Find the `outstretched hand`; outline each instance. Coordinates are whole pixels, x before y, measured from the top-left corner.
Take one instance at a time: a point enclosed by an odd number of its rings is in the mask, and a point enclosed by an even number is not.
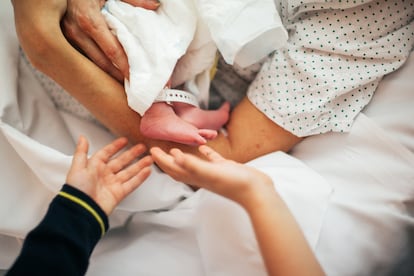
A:
[[[224,158],[218,153],[206,145],[199,146],[200,153],[207,159],[204,160],[191,154],[187,154],[178,149],[172,149],[169,154],[159,148],[155,147],[150,150],[153,159],[160,168],[176,180],[197,187],[206,189],[230,199],[246,207],[250,200],[251,196],[258,192],[260,193],[273,188],[272,180],[268,176],[256,169]]]
[[[81,51],[103,70],[105,71],[121,82],[125,77],[129,77],[129,67],[127,57],[121,45],[115,36],[109,29],[103,16],[100,11],[106,0],[67,0],[67,10],[62,22],[63,31],[67,39],[77,48]],[[157,0],[122,0],[125,2],[135,6],[152,10],[156,10],[161,3]]]
[[[150,175],[152,160],[150,156],[146,156],[135,162],[133,161],[145,152],[145,146],[141,144],[136,145],[116,156],[128,143],[126,138],[118,138],[95,153],[92,157],[88,158],[88,151],[89,145],[87,139],[82,136],[79,139],[70,170],[67,175],[66,182],[70,185],[82,191],[91,197],[102,209],[108,216],[118,204],[128,195],[144,182],[144,180]]]
[[[202,145],[198,148],[205,160],[193,155],[184,153],[177,149],[173,149],[168,153],[156,147],[150,150],[154,160],[163,170],[175,179],[197,187],[204,188],[228,198],[240,204],[248,213],[254,230],[267,271],[269,275],[324,275],[323,271],[307,242],[298,224],[283,200],[274,189],[271,178],[263,173],[256,169],[224,158],[206,145]],[[302,263],[295,266],[298,262]]]

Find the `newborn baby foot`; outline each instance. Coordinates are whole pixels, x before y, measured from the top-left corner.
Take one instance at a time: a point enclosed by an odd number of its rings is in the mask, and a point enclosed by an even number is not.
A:
[[[227,102],[222,105],[219,109],[215,110],[204,110],[194,106],[184,103],[179,103],[177,102],[173,104],[176,114],[182,119],[194,126],[201,129],[211,129],[218,130],[227,122],[229,118],[230,108],[230,104]]]
[[[141,120],[140,126],[140,130],[142,134],[153,139],[164,140],[191,145],[201,145],[206,143],[210,139],[214,139],[217,135],[217,131],[212,129],[201,129],[181,119],[174,111],[173,107],[163,102],[157,102],[152,105],[145,113]]]

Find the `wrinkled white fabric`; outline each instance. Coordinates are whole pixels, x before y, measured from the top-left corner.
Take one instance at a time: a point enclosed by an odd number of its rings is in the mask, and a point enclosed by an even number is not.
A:
[[[194,7],[191,0],[179,1],[165,1],[156,12],[132,6],[123,2],[114,0],[107,1],[103,12],[111,28],[113,29],[127,54],[130,68],[130,73],[129,80],[125,80],[125,89],[127,94],[129,106],[140,114],[143,115],[148,108],[167,83],[172,73],[178,59],[184,54],[193,38],[196,27],[197,20]]]
[[[407,232],[413,229],[414,191],[413,182],[414,176],[413,139],[414,122],[412,118],[414,55],[411,55],[408,64],[382,81],[372,103],[357,118],[352,130],[346,134],[330,133],[305,139],[292,152],[293,157],[282,153],[273,153],[251,162],[250,165],[267,172],[274,179],[275,186],[289,206],[328,275],[399,275],[388,272],[405,248],[407,240]],[[201,189],[196,192],[155,170],[151,179],[124,201],[111,217],[112,229],[98,245],[91,261],[89,275],[206,275],[264,275],[264,267],[246,214],[237,204]],[[17,255],[22,237],[41,219],[51,199],[63,183],[77,137],[81,133],[91,139],[91,153],[113,138],[111,134],[92,123],[56,109],[42,87],[24,62],[19,62],[18,41],[13,29],[13,14],[10,1],[0,1],[0,200],[0,269],[6,269]]]
[[[274,50],[284,45],[287,40],[287,33],[282,24],[272,0],[254,1],[250,0],[224,1],[199,1],[191,0],[169,1],[161,1],[161,5],[157,11],[150,11],[130,5],[118,0],[109,0],[102,11],[109,25],[113,30],[123,46],[128,57],[130,68],[130,77],[125,82],[125,88],[128,98],[128,105],[142,116],[172,76],[174,86],[187,82],[193,82],[185,87],[196,94],[205,105],[209,79],[201,79],[200,75],[209,76],[208,72],[213,65],[217,48],[229,64],[237,63],[242,66],[253,64]],[[186,57],[177,62],[186,53]]]

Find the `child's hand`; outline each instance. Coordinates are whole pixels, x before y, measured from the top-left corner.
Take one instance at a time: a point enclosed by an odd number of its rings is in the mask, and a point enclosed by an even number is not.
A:
[[[201,188],[204,188],[235,201],[245,207],[249,202],[253,193],[258,192],[268,191],[268,189],[273,189],[272,180],[265,174],[253,168],[224,158],[208,146],[203,145],[199,147],[199,151],[207,158],[207,162],[193,155],[184,153],[177,149],[172,149],[169,154],[156,147],[152,148],[150,151],[154,160],[158,166],[176,180]]]
[[[145,152],[145,146],[141,144],[136,145],[117,156],[112,157],[127,145],[127,138],[119,138],[98,151],[89,160],[87,155],[89,145],[85,137],[80,136],[70,169],[67,175],[66,182],[90,196],[103,210],[108,215],[112,212],[115,207],[128,195],[138,187],[150,175],[150,167],[152,163],[151,157],[147,156],[134,163],[133,160]]]

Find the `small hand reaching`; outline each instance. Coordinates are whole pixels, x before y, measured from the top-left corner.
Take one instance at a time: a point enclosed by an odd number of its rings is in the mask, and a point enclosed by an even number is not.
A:
[[[147,148],[142,144],[138,144],[123,152],[117,155],[128,143],[126,138],[118,138],[98,151],[89,158],[87,154],[89,146],[85,137],[80,136],[70,169],[67,175],[66,182],[70,185],[82,191],[91,197],[103,210],[108,215],[112,212],[115,207],[128,195],[144,182],[145,179],[150,175],[152,160],[151,156],[146,156],[135,162],[133,161],[143,154]]]
[[[287,206],[274,187],[270,177],[256,169],[224,158],[208,146],[203,145],[198,148],[200,152],[207,160],[202,159],[193,155],[184,153],[177,149],[172,149],[169,154],[156,147],[150,149],[153,159],[161,169],[177,180],[200,188],[204,188],[221,195],[238,203],[246,210],[250,218],[268,274],[269,275],[324,275],[323,271],[307,242],[298,224]]]
[[[191,154],[184,153],[178,149],[172,149],[169,154],[159,148],[155,147],[150,150],[153,159],[160,168],[176,180],[186,183],[193,186],[206,189],[235,201],[245,207],[249,204],[251,196],[273,189],[273,182],[268,176],[254,168],[223,158],[221,155],[206,145],[199,146],[200,153],[208,160],[204,160]]]

